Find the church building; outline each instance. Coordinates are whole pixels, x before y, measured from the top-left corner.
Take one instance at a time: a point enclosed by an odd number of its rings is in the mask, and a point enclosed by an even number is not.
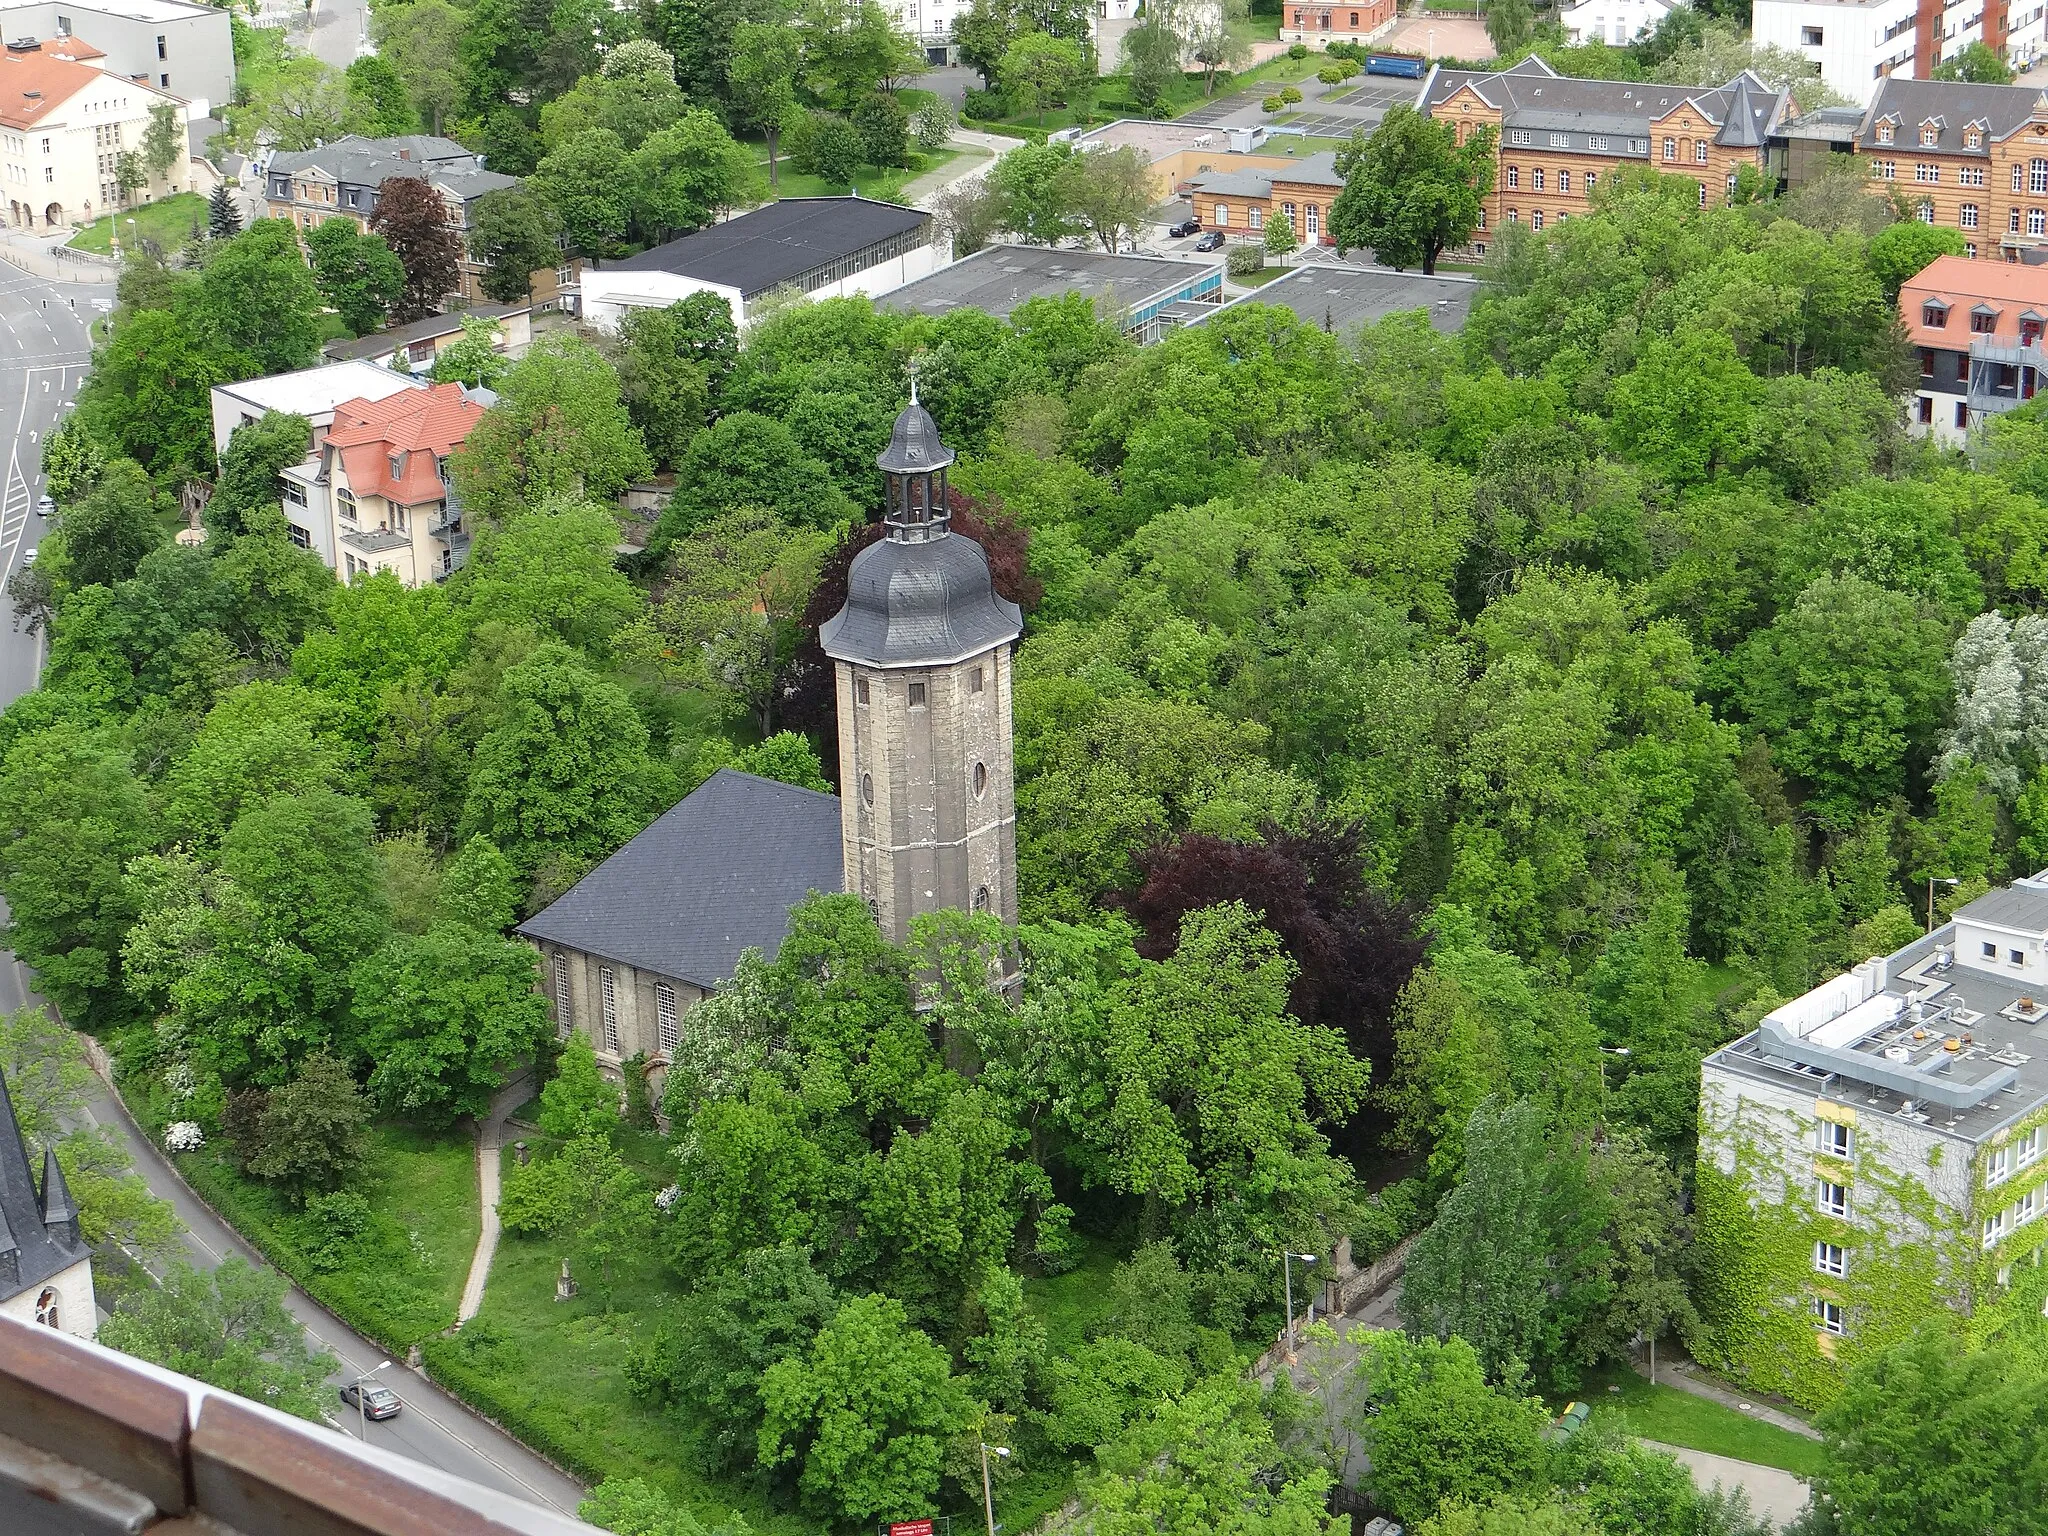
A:
[[[954,458],[914,390],[877,462],[885,482],[884,535],[851,562],[846,603],[820,630],[821,646],[834,663],[842,796],[827,795],[727,769],[717,773],[517,931],[542,952],[543,982],[561,1033],[581,1029],[607,1067],[644,1053],[652,1067],[666,1066],[678,1046],[682,1013],[728,979],[748,947],[772,957],[787,933],[788,910],[814,891],[861,894],[889,940],[903,943],[916,916],[950,908],[990,913],[1010,924],[1017,918],[1011,658],[1023,626],[1020,609],[995,593],[987,556],[977,541],[951,531],[946,476]]]
[[[52,1150],[45,1150],[40,1190],[35,1180],[4,1077],[0,1075],[0,1315],[90,1338],[96,1334],[96,1309],[89,1250],[80,1233],[76,1207]]]

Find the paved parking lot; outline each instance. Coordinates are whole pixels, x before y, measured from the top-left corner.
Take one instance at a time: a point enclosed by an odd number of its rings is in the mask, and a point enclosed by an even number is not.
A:
[[[1419,79],[1359,78],[1341,94],[1325,95],[1318,104],[1327,108],[1349,107],[1383,110],[1396,104],[1411,104],[1418,98],[1423,81]]]

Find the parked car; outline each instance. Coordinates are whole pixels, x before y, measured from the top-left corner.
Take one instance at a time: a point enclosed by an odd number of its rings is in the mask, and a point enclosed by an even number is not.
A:
[[[357,1410],[369,1419],[380,1421],[395,1417],[401,1412],[402,1404],[397,1395],[389,1389],[375,1383],[361,1383],[351,1382],[339,1388],[341,1399],[349,1408]]]
[[[1225,243],[1225,235],[1220,231],[1211,231],[1198,240],[1193,248],[1196,252],[1209,252],[1222,249]]]
[[[1179,239],[1200,233],[1202,228],[1198,220],[1190,218],[1182,222],[1171,226],[1168,232],[1170,238]]]

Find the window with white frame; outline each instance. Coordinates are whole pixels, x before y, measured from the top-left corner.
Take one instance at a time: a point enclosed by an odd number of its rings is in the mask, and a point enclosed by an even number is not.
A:
[[[1816,1297],[1813,1304],[1816,1324],[1823,1332],[1839,1337],[1845,1334],[1843,1310],[1839,1303]]]
[[[1247,212],[1248,227],[1252,230],[1257,231],[1263,229],[1263,211],[1258,205],[1252,205]]]
[[[1928,123],[1921,126],[1919,141],[1922,147],[1933,147],[1938,143],[1939,133],[1938,127],[1932,123]]]
[[[1548,139],[1549,147],[1556,149],[1564,149],[1569,147],[1569,135],[1561,132],[1554,132],[1549,134]]]
[[[1852,1155],[1853,1133],[1850,1126],[1832,1121],[1823,1121],[1819,1123],[1818,1138],[1818,1148],[1824,1155],[1847,1160]]]
[[[1838,1277],[1846,1274],[1846,1251],[1841,1245],[1825,1242],[1816,1242],[1814,1249],[1814,1267],[1817,1272]]]
[[[1532,189],[1539,191],[1546,190],[1546,172],[1544,168],[1539,167],[1532,169]]]
[[[1519,189],[1520,182],[1519,177],[1519,166],[1510,165],[1506,169],[1506,186],[1511,189]]]
[[[1988,1249],[1992,1247],[2010,1231],[2012,1225],[2010,1208],[2006,1208],[1986,1217],[1983,1223],[1983,1246]]]
[[[1926,184],[1938,184],[1941,179],[1939,163],[1918,162],[1915,166],[1915,182]]]
[[[1535,230],[1542,230],[1545,226],[1545,214],[1542,209],[1531,211],[1531,227]]]
[[[1677,154],[1676,139],[1669,137],[1663,139],[1662,150],[1662,158],[1668,162],[1676,160]]]
[[[1896,176],[1896,162],[1891,160],[1876,160],[1871,162],[1871,173],[1874,179],[1894,180]]]
[[[2043,1127],[2037,1126],[2013,1144],[2016,1166],[2023,1168],[2031,1164],[2040,1156],[2043,1145]]]
[[[1847,1215],[1849,1200],[1849,1189],[1843,1185],[1824,1180],[1817,1183],[1817,1204],[1820,1211],[1825,1214],[1839,1217]]]
[[[2028,167],[2028,190],[2032,193],[2048,193],[2048,158],[2037,157],[2030,160]]]
[[[1935,220],[1935,211],[1933,203],[1929,200],[1922,199],[1919,203],[1916,210],[1917,221],[1931,225]]]
[[[615,1057],[620,1051],[620,1035],[615,975],[612,967],[602,967],[600,972],[602,1017],[605,1049]]]
[[[1994,1186],[2005,1181],[2010,1176],[2012,1169],[2012,1148],[2008,1146],[1991,1149],[1986,1156],[1985,1183],[1987,1187]]]
[[[665,983],[657,983],[655,987],[657,1010],[657,1033],[659,1049],[673,1059],[679,1043],[679,1016],[676,993],[673,988]]]
[[[1526,130],[1511,130],[1509,136],[1509,144],[1516,146],[1525,147],[1531,144],[1531,134]]]
[[[554,1003],[558,1035],[566,1037],[573,1029],[573,1017],[570,984],[570,965],[566,953],[558,951],[553,956]]]
[[[1703,139],[1695,142],[1694,151],[1695,164],[1708,164],[1709,156],[1709,147],[1707,141]]]
[[[1957,182],[1963,186],[1982,187],[1986,185],[1986,177],[1985,168],[1981,165],[1966,165],[1957,169]]]
[[[2013,1225],[2018,1226],[2031,1222],[2040,1214],[2042,1203],[2043,1192],[2038,1189],[2030,1189],[2017,1200],[2013,1207]]]
[[[2029,236],[2038,236],[2048,233],[2048,213],[2040,208],[2029,208],[2027,212],[2026,226]]]
[[[1959,217],[1960,228],[1974,230],[1980,227],[1980,211],[1977,204],[1966,203],[1961,206]]]

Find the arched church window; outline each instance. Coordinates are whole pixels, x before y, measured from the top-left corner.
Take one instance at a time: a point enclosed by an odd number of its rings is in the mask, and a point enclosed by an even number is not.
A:
[[[37,1324],[61,1329],[59,1292],[53,1287],[45,1287],[38,1296],[35,1314]]]
[[[984,913],[990,910],[991,900],[991,894],[989,888],[984,885],[976,889],[973,899],[973,910],[977,913]]]
[[[978,798],[984,795],[987,787],[988,775],[986,765],[981,762],[975,762],[972,772],[972,785],[974,795]]]
[[[863,804],[872,807],[874,800],[872,775],[864,772],[861,779],[861,795]]]

